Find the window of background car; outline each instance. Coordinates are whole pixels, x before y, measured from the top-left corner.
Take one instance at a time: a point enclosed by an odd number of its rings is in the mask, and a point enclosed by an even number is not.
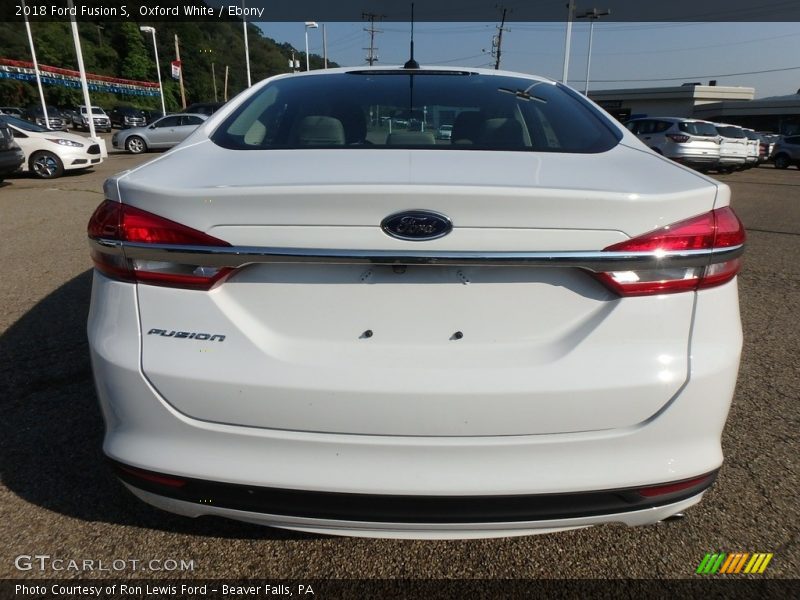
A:
[[[171,116],[169,117],[165,117],[154,124],[155,128],[174,127],[179,125],[180,118],[177,116]]]
[[[719,135],[716,128],[710,123],[688,121],[686,122],[679,122],[678,126],[681,131],[692,135],[701,136],[710,136],[715,137]]]
[[[731,126],[717,126],[716,128],[720,135],[730,138],[736,138],[740,139],[746,137],[743,131],[739,128]]]
[[[358,71],[278,79],[257,92],[227,118],[210,137],[215,143],[225,148],[242,150],[315,148],[399,148],[594,153],[607,151],[616,145],[622,136],[601,114],[578,95],[559,85],[517,77],[484,75],[462,72]],[[436,132],[441,125],[452,125],[451,139],[437,139]]]

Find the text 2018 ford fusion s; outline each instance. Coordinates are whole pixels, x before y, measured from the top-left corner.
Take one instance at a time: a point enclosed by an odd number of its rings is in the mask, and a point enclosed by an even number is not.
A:
[[[174,151],[110,179],[88,229],[95,271],[88,329],[97,388],[106,423],[105,452],[125,486],[148,503],[189,517],[209,514],[299,530],[388,537],[464,537],[516,535],[615,522],[635,525],[657,522],[698,502],[722,464],[720,439],[735,385],[741,346],[736,277],[745,237],[727,186],[659,157],[584,97],[555,82],[505,71],[375,68],[329,70],[270,78],[228,103]],[[452,125],[449,140],[436,135],[443,125]]]

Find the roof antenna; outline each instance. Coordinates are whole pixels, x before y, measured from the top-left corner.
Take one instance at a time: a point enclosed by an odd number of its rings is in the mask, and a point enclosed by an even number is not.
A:
[[[410,52],[410,59],[404,64],[403,69],[419,69],[420,65],[415,61],[414,56],[414,4],[412,1],[411,6],[411,29]]]

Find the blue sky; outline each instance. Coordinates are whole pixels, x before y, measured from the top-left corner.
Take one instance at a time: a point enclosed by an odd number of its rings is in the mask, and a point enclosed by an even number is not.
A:
[[[685,81],[718,80],[718,85],[738,85],[756,88],[756,98],[794,93],[800,88],[800,23],[638,23],[602,22],[595,23],[591,68],[590,89],[678,85]],[[440,64],[488,68],[495,64],[490,52],[497,23],[417,23],[415,33],[416,58],[422,64]],[[565,31],[565,23],[509,23],[503,39],[501,68],[561,79]],[[369,38],[364,29],[366,23],[326,23],[329,58],[345,66],[364,65]],[[409,24],[401,22],[386,22],[376,26],[384,32],[376,36],[380,65],[402,64],[408,57]],[[588,43],[588,24],[578,20],[573,26],[569,77],[570,85],[582,90],[584,86]],[[257,23],[267,36],[303,49],[305,44],[303,23]],[[322,32],[311,29],[308,34],[311,53],[322,54]],[[728,74],[792,68],[797,69],[723,77]],[[673,77],[677,80],[644,81]]]

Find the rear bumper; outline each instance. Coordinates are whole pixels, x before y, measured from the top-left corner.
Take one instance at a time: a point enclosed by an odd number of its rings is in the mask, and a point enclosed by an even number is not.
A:
[[[746,160],[746,156],[733,156],[727,155],[729,156],[720,156],[719,164],[724,165],[741,165],[745,164]]]
[[[301,518],[387,523],[415,523],[420,524],[459,523],[526,522],[579,518],[651,509],[692,498],[713,485],[717,471],[688,480],[643,488],[628,488],[582,492],[539,494],[445,496],[369,494],[314,491],[243,485],[196,479],[176,478],[170,475],[136,469],[111,460],[116,475],[128,485],[164,497],[192,503],[208,503],[220,508]]]
[[[574,495],[642,487],[693,478],[717,470],[722,462],[720,439],[735,385],[741,342],[736,281],[698,294],[692,335],[690,379],[664,408],[637,425],[618,429],[556,434],[458,437],[351,435],[279,430],[205,422],[180,413],[162,398],[141,373],[139,328],[135,286],[95,275],[88,331],[97,389],[106,424],[104,451],[111,460],[137,468],[220,485],[345,494],[413,497]],[[191,516],[211,514],[303,530],[422,537],[421,530],[435,536],[509,535],[585,526],[606,522],[638,524],[656,522],[700,500],[698,489],[691,498],[666,499],[669,504],[621,509],[617,505],[589,508],[580,513],[523,514],[511,521],[493,522],[478,514],[467,524],[408,523],[399,527],[396,520],[366,525],[354,515],[278,515],[236,502],[206,503],[201,496],[171,498],[138,488],[135,493],[156,506]]]
[[[688,499],[653,508],[600,516],[525,522],[461,523],[437,523],[433,524],[345,521],[284,516],[229,509],[176,500],[127,486],[129,490],[143,501],[163,510],[189,517],[210,515],[267,526],[328,535],[343,535],[357,537],[408,539],[471,539],[519,536],[550,533],[588,527],[606,523],[615,523],[631,526],[651,525],[686,510],[702,500],[702,493]]]

